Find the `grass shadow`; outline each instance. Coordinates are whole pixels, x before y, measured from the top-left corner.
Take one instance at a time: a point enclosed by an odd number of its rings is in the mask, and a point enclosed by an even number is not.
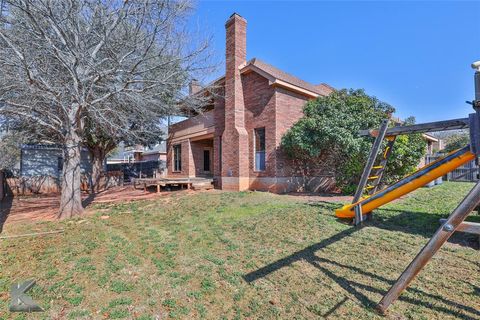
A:
[[[396,209],[384,208],[379,208],[374,211],[373,219],[366,221],[365,225],[374,227],[390,231],[395,231],[422,236],[426,238],[431,238],[436,231],[440,226],[440,218],[448,218],[449,213],[443,214],[436,214],[423,211],[407,210],[403,208]],[[476,249],[480,249],[479,236],[461,232],[457,232],[447,241],[455,244]],[[307,205],[321,209],[321,214],[329,215],[337,209],[341,207],[341,204],[324,201],[308,202]],[[469,217],[468,221],[480,222],[480,216],[475,216],[473,212]],[[339,219],[339,222],[349,223],[349,220]],[[328,214],[323,213],[328,211]]]
[[[418,235],[429,238],[433,235],[440,225],[439,219],[444,217],[442,215],[419,211],[406,211],[387,209],[378,209],[373,220],[365,222],[363,226],[348,228],[324,240],[244,275],[243,279],[248,283],[252,283],[297,261],[306,261],[331,279],[344,290],[354,297],[367,308],[372,308],[377,304],[361,291],[361,290],[383,295],[387,292],[370,284],[363,284],[338,275],[327,266],[334,266],[338,268],[348,269],[356,273],[361,274],[368,278],[375,279],[390,286],[395,283],[395,279],[388,279],[373,273],[365,271],[355,266],[342,264],[335,261],[318,257],[315,253],[343,239],[352,235],[366,226]],[[415,305],[419,305],[441,313],[465,319],[480,319],[480,310],[446,299],[439,295],[432,294],[409,286],[405,291],[413,294],[400,296],[399,300]],[[319,208],[319,213],[332,212],[342,204],[323,201],[308,202],[308,205]],[[457,244],[471,246],[471,242],[465,242],[465,234],[455,234],[450,241]],[[425,295],[438,303],[431,303],[411,296]],[[345,302],[340,302],[323,316],[328,317]],[[456,311],[437,304],[439,303],[454,308]],[[479,288],[474,288],[477,294]]]
[[[337,276],[330,270],[325,265],[333,266],[346,269],[365,276],[371,279],[375,279],[391,286],[395,283],[395,280],[388,279],[377,274],[369,272],[357,267],[340,263],[329,259],[323,258],[313,255],[308,262],[326,274],[344,289],[352,294],[367,307],[374,307],[376,303],[357,290],[360,289],[379,294],[383,296],[386,292],[380,289],[354,281],[347,280],[343,277]],[[410,287],[405,290],[416,295],[421,295],[425,296],[449,306],[456,308],[465,312],[461,317],[468,319],[478,319],[480,316],[480,310],[448,300],[439,295],[429,293],[416,288]],[[447,314],[458,316],[458,313],[444,307],[417,299],[416,299],[403,295],[398,298],[401,301],[416,305],[421,305],[427,308]],[[476,316],[472,318],[469,314]]]

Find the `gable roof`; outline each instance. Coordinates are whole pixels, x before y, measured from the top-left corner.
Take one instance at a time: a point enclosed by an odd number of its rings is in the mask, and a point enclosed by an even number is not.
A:
[[[254,71],[260,74],[270,80],[271,84],[282,86],[290,87],[301,89],[302,92],[308,95],[315,97],[319,95],[324,96],[328,95],[336,89],[328,85],[323,83],[318,85],[314,85],[281,70],[275,67],[256,58],[254,58],[249,61],[243,66],[240,68],[242,73],[249,71]]]
[[[279,69],[254,57],[239,67],[242,74],[251,71],[253,71],[261,75],[269,80],[271,85],[279,86],[315,98],[319,96],[326,96],[335,91],[335,88],[325,83],[323,83],[316,85],[312,84]],[[211,87],[222,84],[225,80],[225,76],[221,76],[199,90],[194,94],[199,94]]]

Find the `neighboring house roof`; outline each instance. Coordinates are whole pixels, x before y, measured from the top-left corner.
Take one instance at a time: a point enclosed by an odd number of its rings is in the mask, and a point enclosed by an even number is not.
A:
[[[166,151],[154,150],[150,150],[152,151],[146,151],[142,152],[142,155],[160,154],[166,154]]]
[[[166,145],[165,141],[163,141],[150,149],[141,151],[142,153],[142,155],[159,154],[166,154]]]
[[[118,159],[122,159],[128,155],[133,153],[152,154],[161,153],[159,154],[166,153],[166,141],[161,141],[160,143],[156,145],[151,148],[143,146],[135,146],[130,148],[125,146],[123,142],[119,144],[116,151],[108,157],[109,160]]]
[[[331,93],[336,89],[328,85],[323,83],[318,85],[314,85],[281,70],[275,67],[256,58],[254,58],[249,61],[243,66],[241,68],[241,72],[243,73],[247,71],[255,71],[260,74],[264,76],[271,81],[271,84],[275,85],[283,86],[292,89],[300,89],[305,93],[315,97],[319,95],[325,96]]]
[[[439,139],[431,135],[424,133],[423,132],[422,136],[425,140],[433,142],[437,142],[441,139]]]
[[[41,149],[46,150],[62,150],[62,145],[58,144],[54,144],[52,143],[50,144],[22,144],[21,147],[22,150],[37,150]]]

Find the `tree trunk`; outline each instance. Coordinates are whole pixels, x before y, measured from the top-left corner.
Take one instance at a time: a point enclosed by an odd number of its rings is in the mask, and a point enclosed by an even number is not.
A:
[[[81,156],[81,139],[74,129],[72,128],[68,134],[65,142],[64,151],[64,160],[61,185],[61,193],[60,210],[58,214],[58,219],[72,218],[70,217],[81,215],[83,211],[80,186],[81,182],[80,162]]]
[[[92,159],[92,171],[91,188],[91,192],[94,193],[100,191],[101,175],[103,171],[103,166],[105,158],[105,153],[103,149],[99,147],[94,147],[90,152]]]

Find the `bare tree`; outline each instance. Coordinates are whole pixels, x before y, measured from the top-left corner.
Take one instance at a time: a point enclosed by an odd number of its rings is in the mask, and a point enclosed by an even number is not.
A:
[[[0,21],[0,114],[13,118],[43,129],[45,134],[64,144],[64,165],[61,190],[61,204],[58,217],[62,219],[83,213],[80,190],[80,149],[86,135],[87,124],[103,132],[127,132],[132,124],[140,126],[142,120],[172,113],[178,101],[183,99],[182,90],[192,75],[206,69],[208,41],[202,41],[194,44],[186,31],[186,18],[192,7],[189,0],[170,1],[166,0],[71,0],[61,1],[39,0],[4,0],[5,4]]]
[[[103,121],[99,123],[94,119],[86,118],[85,123],[83,144],[89,151],[92,160],[91,185],[91,192],[97,192],[104,163],[108,154],[117,147],[121,141],[128,145],[138,145],[136,144],[148,145],[160,142],[164,138],[164,133],[161,127],[161,119],[166,116],[166,112],[177,109],[176,105],[172,105],[168,110],[158,109],[157,115],[152,115],[148,118],[142,117],[146,114],[139,114],[134,110],[129,109],[137,107],[133,105],[125,105],[114,115],[111,118],[108,122]],[[199,100],[198,106],[202,105]]]

